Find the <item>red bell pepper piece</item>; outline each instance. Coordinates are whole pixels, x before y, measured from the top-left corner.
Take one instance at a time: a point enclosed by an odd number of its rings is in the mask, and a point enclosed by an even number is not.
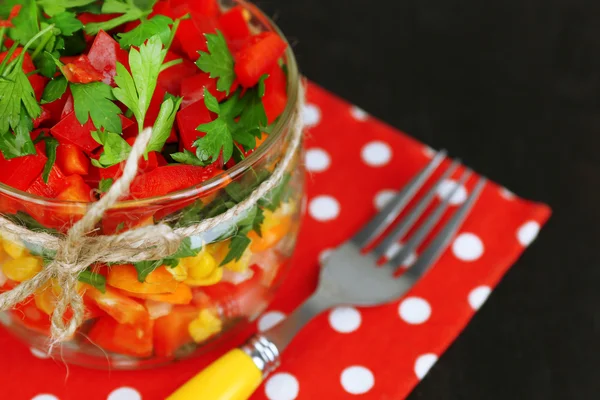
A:
[[[148,173],[136,177],[131,186],[129,197],[135,199],[147,198],[159,196],[196,186],[212,178],[221,171],[212,166],[206,167],[202,167],[186,165],[168,165],[170,166],[159,167]]]
[[[154,350],[156,355],[160,357],[173,357],[176,351],[183,346],[194,341],[189,332],[189,324],[196,319],[199,315],[200,310],[193,306],[175,306],[169,314],[156,320],[154,326]]]
[[[128,52],[122,49],[119,44],[109,35],[105,32],[101,30],[96,37],[90,50],[88,56],[92,66],[97,70],[102,72],[104,77],[103,82],[110,85],[115,86],[114,77],[116,74],[116,65],[118,61],[129,70],[129,57]]]
[[[181,88],[181,96],[183,97],[182,108],[186,108],[196,102],[204,100],[204,89],[207,89],[212,95],[216,97],[219,102],[225,99],[226,93],[217,90],[217,80],[213,78],[212,79],[208,73],[200,73],[184,79]],[[231,92],[235,91],[232,87]]]
[[[28,52],[24,55],[23,66],[23,70],[28,76],[28,78],[36,95],[37,100],[40,101],[48,79],[38,74],[30,74],[37,70]],[[22,48],[17,48],[11,57],[8,61],[12,61],[22,53]],[[0,53],[0,62],[4,61],[8,52]]]
[[[144,306],[135,300],[123,295],[120,291],[111,287],[107,287],[104,293],[91,286],[85,285],[85,296],[94,302],[97,306],[108,314],[117,322],[121,324],[128,324],[133,325],[138,324],[142,325],[150,318],[148,312]]]
[[[288,102],[287,87],[287,76],[279,65],[276,65],[271,71],[265,82],[265,94],[262,100],[268,119],[268,123],[271,124],[282,114],[286,107]]]
[[[230,41],[243,40],[247,39],[251,34],[248,23],[250,16],[249,12],[243,6],[236,6],[231,9],[222,15],[218,20],[221,29],[225,37]]]
[[[158,85],[168,93],[178,96],[181,92],[182,83],[184,79],[195,75],[198,71],[197,66],[192,62],[184,58],[182,63],[178,64],[167,69],[160,74],[158,78]],[[171,51],[170,50],[165,58],[165,63],[182,58],[181,56]],[[200,56],[197,53],[195,60]]]
[[[265,32],[251,38],[247,45],[242,48],[237,54],[237,59],[235,67],[235,71],[238,79],[241,85],[247,88],[255,86],[263,75],[268,73],[275,67],[287,48],[287,44],[280,36],[273,32]]]
[[[65,178],[64,181],[66,185],[65,189],[59,193],[56,197],[57,200],[69,201],[74,202],[93,202],[92,189],[88,186],[80,175],[72,175]]]
[[[209,17],[197,12],[192,11],[192,19],[185,20],[181,21],[179,28],[176,34],[176,39],[179,43],[183,51],[188,57],[191,60],[197,60],[199,56],[198,51],[208,51],[207,42],[204,35],[208,33],[215,33],[217,29],[220,29],[218,21],[215,17]]]
[[[69,114],[73,113],[74,109],[74,101],[73,97],[70,93],[70,88],[69,90],[69,94],[66,100],[62,111],[60,120],[57,123],[66,118]]]
[[[48,109],[44,106],[41,106],[42,114],[41,112],[40,116],[33,120],[33,127],[36,129],[46,122],[51,120],[51,114]]]
[[[91,63],[89,58],[85,55],[82,55],[72,62],[66,64],[61,69],[66,78],[69,82],[86,84],[93,82],[98,82],[103,80],[104,76],[102,72],[97,70]]]
[[[193,144],[198,138],[204,135],[195,129],[202,124],[211,122],[211,116],[203,100],[194,103],[178,112],[176,118],[179,131],[180,139],[184,149],[195,153],[195,148]]]
[[[35,180],[27,190],[28,193],[42,197],[53,199],[61,192],[63,191],[68,183],[65,179],[65,175],[57,165],[54,165],[51,170],[48,179],[48,183],[45,183],[41,175]]]
[[[56,162],[65,174],[70,175],[76,174],[79,175],[87,175],[90,167],[90,159],[85,155],[81,149],[74,145],[66,143],[64,144],[60,144],[57,149],[57,157]]]
[[[101,145],[93,139],[90,132],[98,130],[97,129],[90,118],[87,123],[83,125],[80,124],[74,112],[72,112],[51,129],[51,134],[62,142],[73,144],[89,154]],[[133,125],[133,121],[130,120],[122,115],[120,115],[123,129],[124,130]]]
[[[62,113],[65,107],[67,100],[71,97],[71,107],[73,103],[72,98],[70,94],[70,89],[66,89],[68,90],[63,94],[61,98],[58,99],[51,103],[44,104],[43,107],[47,109],[50,114],[49,126],[55,126],[62,118]],[[73,110],[71,109],[71,113]]]
[[[174,12],[179,13],[185,10],[189,10],[184,13],[192,11],[204,16],[215,18],[220,15],[220,7],[217,0],[170,0],[170,4],[171,8]]]
[[[29,155],[6,160],[0,152],[0,182],[12,187],[23,191],[27,190],[32,183],[42,172],[47,161],[47,157],[42,152],[38,146],[36,155]]]
[[[153,321],[149,319],[143,323],[133,325],[125,324],[121,324],[109,317],[100,317],[92,327],[88,335],[91,342],[110,352],[144,358],[152,356],[153,350]]]

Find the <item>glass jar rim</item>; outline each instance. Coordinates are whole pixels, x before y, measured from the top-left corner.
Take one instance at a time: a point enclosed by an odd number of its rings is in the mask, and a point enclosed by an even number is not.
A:
[[[256,6],[243,0],[234,0],[251,11],[252,15],[260,20],[261,24],[276,32],[288,45],[285,55],[287,70],[288,101],[285,109],[265,141],[255,151],[242,161],[229,169],[200,184],[160,196],[138,199],[120,201],[111,207],[112,210],[126,208],[140,208],[157,204],[195,197],[201,197],[203,193],[210,193],[223,186],[223,182],[233,181],[255,165],[275,144],[284,133],[296,111],[300,81],[296,58],[291,46],[278,26]],[[88,207],[91,203],[78,202],[52,199],[35,195],[12,187],[0,182],[0,194],[8,195],[16,199],[39,205],[53,207]]]

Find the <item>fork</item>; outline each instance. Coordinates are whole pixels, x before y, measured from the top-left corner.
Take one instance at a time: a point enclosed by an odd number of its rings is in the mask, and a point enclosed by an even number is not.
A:
[[[278,367],[280,356],[298,332],[311,320],[325,310],[342,305],[352,305],[368,307],[381,305],[400,299],[432,267],[446,249],[475,204],[488,181],[480,177],[469,196],[418,257],[414,264],[400,276],[396,276],[410,256],[422,246],[448,210],[457,192],[474,174],[469,168],[462,174],[457,184],[425,219],[426,212],[430,207],[443,182],[453,176],[460,166],[460,160],[453,161],[423,197],[389,233],[383,235],[407,207],[446,158],[446,151],[441,151],[360,232],[332,253],[321,270],[319,286],[314,294],[283,321],[266,331],[253,337],[243,346],[229,352],[187,383],[166,400],[247,400],[267,376]],[[396,254],[389,254],[391,249],[414,228],[414,232]],[[371,246],[379,236],[384,236],[377,246]],[[425,221],[417,228],[417,223],[422,217]]]

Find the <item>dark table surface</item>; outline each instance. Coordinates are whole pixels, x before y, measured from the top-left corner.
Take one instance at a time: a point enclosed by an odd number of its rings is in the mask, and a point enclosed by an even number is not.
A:
[[[513,0],[491,1],[469,0],[260,0],[256,2],[273,16],[293,43],[304,75],[435,148],[446,148],[472,167],[524,197],[548,203],[555,213],[537,241],[511,270],[469,326],[415,390],[409,399],[600,399],[600,368],[596,361],[600,355],[600,263],[598,259],[600,243],[600,4],[597,0]]]

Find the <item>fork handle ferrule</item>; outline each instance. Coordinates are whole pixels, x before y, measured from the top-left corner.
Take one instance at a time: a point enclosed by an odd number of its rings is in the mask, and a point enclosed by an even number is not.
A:
[[[260,335],[256,335],[249,340],[246,344],[241,347],[241,350],[245,352],[252,360],[255,365],[263,373],[263,379],[265,378],[279,366],[280,362],[280,352],[276,345],[265,337]]]

